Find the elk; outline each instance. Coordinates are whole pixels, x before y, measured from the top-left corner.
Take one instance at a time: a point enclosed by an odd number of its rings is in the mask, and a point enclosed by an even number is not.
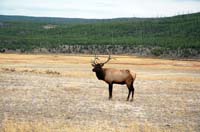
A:
[[[96,73],[96,77],[100,80],[101,80],[105,81],[108,85],[109,93],[109,100],[112,99],[112,94],[113,84],[119,84],[124,85],[125,83],[128,89],[128,92],[127,101],[129,101],[129,97],[132,92],[132,97],[130,101],[133,101],[134,93],[134,88],[133,84],[136,78],[136,74],[131,72],[131,71],[126,69],[124,70],[120,70],[112,68],[104,68],[102,67],[112,59],[110,55],[110,53],[106,61],[102,63],[99,63],[96,61],[100,59],[98,58],[95,53],[95,57],[93,61],[92,62],[93,69],[91,70]]]

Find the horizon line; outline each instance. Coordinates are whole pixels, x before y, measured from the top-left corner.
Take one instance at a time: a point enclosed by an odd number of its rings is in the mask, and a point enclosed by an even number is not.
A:
[[[114,19],[122,19],[135,18],[142,19],[146,19],[150,18],[148,19],[161,18],[166,18],[178,16],[185,15],[195,14],[200,13],[198,10],[197,12],[187,13],[178,13],[174,15],[165,16],[159,15],[155,17],[149,16],[151,17],[144,17],[136,16],[130,17],[132,16],[128,17],[120,17],[104,18],[86,18],[82,17],[84,18],[80,17],[65,17],[49,16],[44,16],[30,15],[26,15],[10,14],[0,14],[2,16],[13,16],[24,17],[28,17],[43,18],[59,18],[63,19],[61,18],[66,19],[90,19],[99,20]]]

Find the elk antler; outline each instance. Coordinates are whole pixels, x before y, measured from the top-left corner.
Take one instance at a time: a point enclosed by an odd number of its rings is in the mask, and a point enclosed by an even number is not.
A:
[[[99,60],[99,59],[96,54],[95,52],[94,60],[92,61],[92,65],[95,65],[99,63],[95,61],[98,60]]]
[[[111,58],[111,55],[109,51],[107,50],[109,54],[108,58],[105,62],[101,63],[99,63],[96,61],[100,59],[98,57],[95,52],[94,60],[92,62],[92,66],[94,66],[98,64],[102,65],[102,66],[107,63],[112,59],[114,58]]]
[[[112,59],[110,53],[109,56],[107,60],[103,63],[101,64],[103,65],[107,63]]]

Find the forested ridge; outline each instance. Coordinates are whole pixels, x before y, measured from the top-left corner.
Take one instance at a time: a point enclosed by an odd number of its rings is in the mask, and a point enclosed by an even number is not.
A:
[[[200,52],[200,13],[193,13],[195,14],[181,15],[172,17],[158,18],[129,18],[107,19],[92,19],[60,18],[31,17],[19,16],[0,16],[0,48],[1,52],[11,51],[22,52],[42,52],[65,53],[93,53],[94,49],[104,54],[106,48],[110,50],[115,54],[137,54],[146,55],[165,56],[165,55],[182,57],[199,56]]]

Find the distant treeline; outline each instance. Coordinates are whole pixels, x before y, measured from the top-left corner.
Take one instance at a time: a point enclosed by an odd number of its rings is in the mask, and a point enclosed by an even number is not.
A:
[[[94,51],[104,51],[106,54],[106,49],[110,48],[114,54],[128,54],[151,55],[159,56],[196,57],[200,56],[200,13],[196,13],[194,14],[182,15],[173,17],[161,18],[132,18],[110,19],[101,20],[95,19],[84,19],[50,18],[25,17],[19,16],[0,16],[0,52],[8,52],[10,51],[15,52],[53,52],[60,53],[58,52],[67,53],[90,53]],[[68,51],[67,47],[74,47]]]

